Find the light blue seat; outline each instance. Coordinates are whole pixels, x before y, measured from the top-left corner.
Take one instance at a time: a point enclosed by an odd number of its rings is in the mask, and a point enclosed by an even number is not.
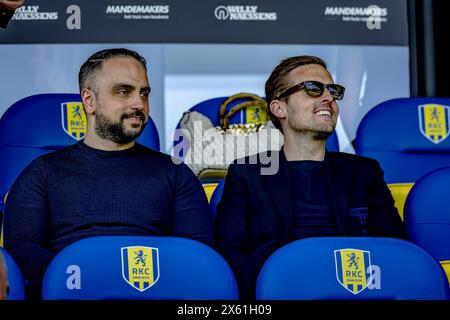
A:
[[[139,300],[143,299],[162,300],[205,300],[232,300],[238,297],[236,281],[231,269],[223,258],[213,249],[199,242],[190,239],[174,237],[128,236],[100,236],[80,240],[66,247],[53,259],[46,272],[43,283],[43,299],[50,300],[64,299],[69,300],[77,299],[90,300]]]
[[[446,167],[431,172],[425,175],[417,181],[411,190],[406,200],[405,209],[405,224],[409,240],[429,251],[436,259],[440,261],[446,273],[450,284],[450,208],[449,204],[450,194],[450,167]]]
[[[439,263],[426,251],[413,243],[403,240],[391,238],[363,237],[321,237],[298,240],[285,245],[270,256],[263,266],[257,279],[256,298],[262,300],[351,300],[359,299],[370,300],[378,299],[387,300],[393,299],[404,300],[449,300],[449,289],[446,277]]]
[[[449,136],[450,130],[450,99],[438,98],[402,98],[385,101],[376,106],[365,115],[358,128],[355,140],[355,150],[357,154],[377,159],[385,173],[385,179],[388,184],[397,183],[413,183],[425,174],[433,170],[450,165],[450,140]]]
[[[357,154],[378,160],[385,174],[385,179],[395,200],[395,204],[402,219],[406,197],[414,184],[420,177],[433,170],[450,165],[450,99],[444,98],[400,98],[382,102],[367,113],[362,120],[358,128],[355,140],[355,150]]]
[[[0,252],[3,256],[6,264],[7,270],[7,277],[9,286],[9,290],[7,296],[7,300],[24,300],[25,298],[24,279],[20,270],[18,266],[10,254],[4,249],[0,247]]]
[[[79,94],[39,94],[24,98],[13,104],[3,115],[0,120],[0,152],[1,156],[0,177],[0,211],[2,211],[4,197],[19,174],[35,157],[67,146],[75,143],[83,138],[86,125],[83,109],[81,103],[81,98]],[[155,125],[150,118],[144,131],[137,141],[153,149],[159,150],[159,136]]]

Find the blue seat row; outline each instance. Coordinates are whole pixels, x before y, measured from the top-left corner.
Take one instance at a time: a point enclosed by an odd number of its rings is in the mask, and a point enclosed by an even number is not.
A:
[[[450,162],[450,99],[436,98],[401,98],[384,102],[375,107],[365,115],[359,126],[354,144],[356,153],[377,159],[385,172],[385,179],[388,184],[409,184],[409,189],[415,181],[426,173],[438,168],[448,166]],[[72,144],[83,138],[86,127],[86,122],[79,94],[39,94],[22,99],[11,106],[0,119],[0,152],[3,156],[0,174],[0,205],[15,178],[32,159],[40,155]],[[221,97],[206,100],[189,109],[203,114],[209,118],[214,126],[219,126],[219,108],[227,97]],[[160,149],[158,132],[152,119],[137,141],[156,150]],[[334,134],[328,139],[327,148],[331,151],[339,151],[338,137]],[[240,122],[242,110],[230,117],[230,123]],[[236,99],[227,106],[226,112],[245,99]],[[183,141],[182,137],[175,142],[175,146]],[[21,127],[28,130],[16,130]],[[181,127],[179,122],[177,128]]]
[[[18,174],[35,158],[43,154],[60,149],[83,139],[87,124],[79,94],[38,94],[21,99],[13,104],[0,119],[0,154],[2,154],[2,165],[0,171],[0,211],[3,211],[4,198]],[[190,110],[201,112],[211,119],[214,126],[218,125],[219,118],[218,113],[221,103],[228,97],[209,99],[195,106]],[[136,141],[155,150],[160,150],[159,134],[151,117],[142,135]],[[338,150],[338,142],[335,134],[329,139],[328,146],[332,150]],[[238,113],[229,119],[231,123],[235,123],[242,116]],[[229,108],[233,107],[236,102],[229,104]],[[235,101],[239,102],[246,99],[239,99]],[[18,128],[26,128],[26,130],[18,130]],[[183,142],[181,138],[177,143]]]
[[[43,284],[43,300],[142,300],[238,300],[236,281],[233,273],[226,261],[213,249],[194,240],[172,237],[118,236],[90,237],[73,243],[57,254],[47,269]],[[449,288],[445,274],[438,262],[427,251],[408,241],[390,238],[348,237],[325,237],[299,240],[285,245],[270,256],[262,268],[257,281],[256,296],[257,300],[328,299],[351,300],[355,299],[440,300],[450,299]],[[10,299],[23,299],[23,280],[16,276],[21,273],[9,258]]]
[[[450,165],[449,114],[450,99],[418,98],[406,98],[387,101],[372,109],[364,118],[359,127],[355,143],[355,149],[358,154],[369,156],[378,160],[385,172],[388,185],[406,185],[406,189],[401,190],[403,198],[406,202],[404,218],[411,241],[428,250],[446,269],[450,264],[450,256],[447,248],[450,223],[448,219],[450,215],[441,202],[448,198],[449,169],[438,169]],[[45,94],[26,98],[13,105],[3,116],[0,121],[0,152],[4,159],[0,173],[0,194],[2,198],[20,171],[36,156],[74,143],[83,138],[83,118],[79,111],[81,107],[79,94]],[[138,141],[152,148],[159,149],[158,133],[152,120]],[[221,183],[212,197],[211,206],[213,213],[220,198]],[[224,98],[207,100],[204,104],[212,103],[217,107]],[[18,127],[27,127],[27,130],[17,130]],[[28,119],[26,123],[22,119]]]

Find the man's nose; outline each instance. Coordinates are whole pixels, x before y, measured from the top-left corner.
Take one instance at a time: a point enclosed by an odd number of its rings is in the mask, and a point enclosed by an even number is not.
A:
[[[135,110],[142,110],[148,106],[148,100],[143,96],[139,94],[135,94],[137,95],[134,95],[133,100],[131,104],[131,108]]]
[[[334,99],[329,90],[327,89],[329,88],[325,88],[323,93],[322,96],[322,101],[325,101],[332,102]]]

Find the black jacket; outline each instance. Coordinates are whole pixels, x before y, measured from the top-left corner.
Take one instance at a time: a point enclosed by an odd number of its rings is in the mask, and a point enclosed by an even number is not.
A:
[[[273,252],[288,242],[293,216],[292,193],[287,162],[283,151],[271,153],[271,159],[279,164],[277,172],[271,175],[262,175],[260,170],[269,167],[261,164],[261,154],[237,160],[229,168],[221,200],[217,207],[216,228],[216,245],[219,252],[226,258],[236,275],[241,299],[254,299],[257,276],[262,265]],[[326,152],[325,165],[331,204],[336,217],[338,232],[337,236],[365,236],[406,237],[403,224],[394,203],[393,198],[383,178],[383,173],[377,161],[363,157],[339,152]]]

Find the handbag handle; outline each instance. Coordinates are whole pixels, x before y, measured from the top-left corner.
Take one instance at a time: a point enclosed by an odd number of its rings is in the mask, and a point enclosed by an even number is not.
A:
[[[221,104],[219,112],[219,119],[220,127],[224,130],[228,129],[229,125],[229,119],[236,113],[240,110],[249,107],[253,106],[257,106],[261,108],[268,113],[268,109],[266,101],[262,98],[257,95],[249,93],[239,93],[234,95],[233,95],[228,98]],[[238,99],[242,99],[244,98],[248,98],[252,100],[242,102],[237,104],[228,110],[229,111],[225,114],[226,107],[232,102]]]

